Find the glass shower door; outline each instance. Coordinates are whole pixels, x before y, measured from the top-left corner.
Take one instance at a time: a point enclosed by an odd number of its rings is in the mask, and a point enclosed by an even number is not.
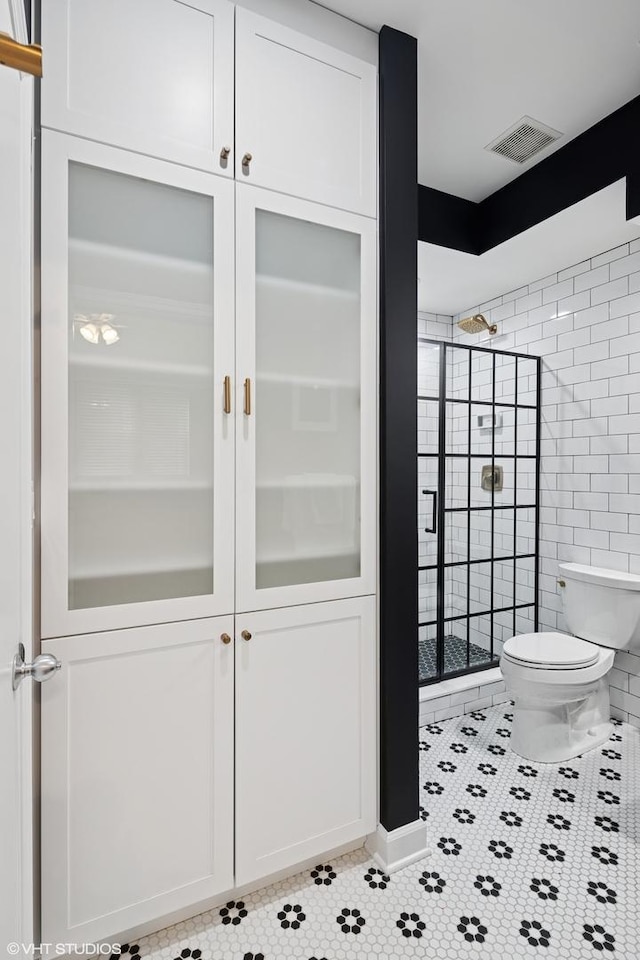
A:
[[[512,635],[537,628],[539,486],[539,358],[443,342],[419,340],[418,453],[419,555],[419,654],[420,682],[425,683],[493,666],[498,662],[503,643]]]

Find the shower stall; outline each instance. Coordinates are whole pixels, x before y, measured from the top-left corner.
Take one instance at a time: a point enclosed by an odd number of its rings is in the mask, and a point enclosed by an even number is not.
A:
[[[533,631],[538,627],[540,440],[540,359],[521,354],[418,337],[418,402],[419,672],[421,685],[497,665],[504,641],[514,634]]]

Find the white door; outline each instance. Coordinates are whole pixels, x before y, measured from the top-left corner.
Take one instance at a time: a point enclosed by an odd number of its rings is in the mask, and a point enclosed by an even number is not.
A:
[[[31,358],[30,248],[32,215],[31,190],[32,79],[0,64],[0,321],[2,328],[2,348],[0,352],[0,449],[3,453],[0,480],[0,951],[4,954],[9,943],[29,943],[33,940],[31,739],[32,681],[25,680],[14,693],[12,686],[11,666],[20,642],[24,645],[26,659],[32,660],[31,445]],[[26,28],[21,0],[0,0],[0,31],[25,42]]]
[[[372,594],[375,590],[376,513],[376,223],[367,218],[243,184],[236,186],[236,274],[237,278],[236,361],[237,408],[236,421],[236,611],[248,611]]]
[[[376,668],[375,597],[368,597],[236,616],[236,884],[245,884],[364,836],[375,829],[376,807]]]
[[[42,36],[47,55],[47,81],[42,90],[42,126],[227,176],[233,177],[233,61],[234,5],[227,0],[47,0],[42,5]]]
[[[62,661],[62,673],[42,690],[42,939],[46,942],[84,943],[104,940],[214,896],[233,886],[233,728],[234,678],[233,617],[223,617],[45,641],[41,647]]]
[[[376,188],[377,72],[374,66],[238,6],[236,13],[236,146],[235,169],[237,179],[292,195],[317,201],[372,217],[376,217]]]
[[[234,434],[233,411],[226,401],[225,378],[233,376],[234,309],[233,182],[200,172],[45,129],[42,158],[42,637],[51,637],[226,614],[233,612],[233,565],[230,560],[233,538]]]

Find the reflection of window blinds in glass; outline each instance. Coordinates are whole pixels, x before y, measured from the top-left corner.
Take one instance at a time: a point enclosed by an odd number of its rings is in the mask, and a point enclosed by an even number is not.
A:
[[[189,476],[189,443],[190,409],[189,398],[174,391],[153,389],[141,398],[139,422],[144,425],[140,436],[142,467],[143,471],[154,477],[178,477],[185,478]]]
[[[188,478],[190,471],[190,399],[182,393],[158,385],[122,383],[99,384],[88,382],[81,382],[71,386],[76,398],[70,407],[73,420],[70,470],[72,478]]]

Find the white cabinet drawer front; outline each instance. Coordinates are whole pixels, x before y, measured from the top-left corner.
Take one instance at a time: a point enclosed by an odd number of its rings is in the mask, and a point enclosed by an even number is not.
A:
[[[43,649],[62,660],[62,671],[42,691],[42,778],[43,940],[93,942],[230,888],[233,881],[233,645],[221,643],[220,634],[233,632],[231,617],[44,642]]]
[[[236,881],[239,885],[267,875],[371,832],[375,824],[375,649],[375,599],[372,597],[236,616]],[[249,641],[240,636],[244,629],[252,635]]]
[[[222,146],[233,147],[233,5],[225,0],[97,0],[46,0],[42,6],[46,80],[42,86],[42,122],[45,126],[230,176],[233,171],[232,160],[220,161]]]
[[[238,7],[236,15],[236,177],[255,184],[374,217],[376,213],[376,179],[377,159],[376,132],[377,72],[374,66],[301,34]],[[248,166],[242,166],[242,157],[248,153],[252,158]]]

